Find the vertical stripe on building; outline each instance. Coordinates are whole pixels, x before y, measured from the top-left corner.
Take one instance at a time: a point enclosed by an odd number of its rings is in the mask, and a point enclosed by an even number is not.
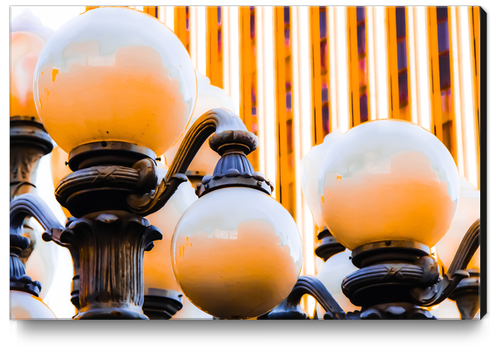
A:
[[[174,11],[174,33],[177,35],[188,52],[190,53],[190,42],[189,19],[189,6],[175,6]]]
[[[464,123],[461,95],[460,57],[460,38],[458,34],[459,28],[458,29],[456,7],[450,7],[448,12],[448,18],[450,42],[450,56],[453,67],[451,70],[451,76],[453,96],[452,102],[454,113],[456,132],[456,139],[457,161],[456,161],[459,171],[460,176],[465,176],[464,154],[463,143],[463,133]]]
[[[314,145],[321,144],[324,138],[330,131],[332,125],[329,114],[329,99],[328,81],[329,63],[328,46],[329,42],[327,32],[327,12],[326,7],[322,6],[319,7],[313,6],[309,8],[310,14],[310,33],[311,69],[311,102],[312,126],[311,130],[312,136],[312,141]]]
[[[442,120],[442,108],[440,88],[440,79],[439,58],[438,41],[437,18],[437,8],[432,6],[427,8],[428,14],[429,47],[430,66],[431,86],[431,103],[432,107],[431,111],[432,115],[431,122],[431,132],[438,137],[441,142],[443,141]]]
[[[207,68],[206,75],[210,80],[211,84],[220,88],[223,88],[223,62],[222,39],[222,10],[221,6],[208,6],[206,9],[207,22],[206,29],[207,55]]]
[[[257,67],[256,44],[256,11],[254,7],[240,7],[240,88],[240,97],[241,101],[240,110],[240,115],[248,130],[258,136],[257,103]],[[248,157],[252,165],[257,169],[259,164],[259,151],[254,151]]]
[[[341,6],[331,6],[326,8],[328,9],[327,18],[328,32],[330,40],[329,49],[330,68],[329,81],[329,104],[331,113],[332,125],[332,130],[339,128],[341,132],[345,133],[349,128],[349,82],[348,59],[348,44],[346,32],[347,30],[347,19],[346,8]]]
[[[400,119],[399,104],[399,95],[398,72],[398,63],[397,40],[396,11],[396,7],[390,7],[386,7],[386,11],[387,49],[388,65],[389,97],[389,117],[391,118]]]
[[[277,142],[278,146],[277,156],[278,168],[276,186],[278,193],[278,199],[281,203],[290,213],[295,219],[296,215],[295,201],[296,199],[295,188],[295,166],[293,149],[294,143],[292,105],[291,85],[292,81],[291,51],[290,40],[290,7],[274,7],[275,18],[274,23],[275,41],[276,89]]]
[[[159,17],[159,10],[158,6],[143,6],[143,12],[144,12],[158,19]]]
[[[223,60],[223,88],[233,101],[237,114],[240,115],[240,67],[239,44],[239,8],[236,6],[222,6],[221,9],[222,20]]]
[[[257,6],[256,11],[257,62],[257,91],[258,121],[259,123],[258,132],[261,143],[259,147],[259,167],[266,177],[275,183],[275,188],[271,195],[276,199],[278,195],[277,169],[276,153],[277,153],[276,105],[275,84],[275,51],[274,44],[275,40],[274,27],[274,9],[270,6]]]
[[[190,55],[195,69],[205,76],[207,72],[206,49],[206,6],[190,6],[189,20],[190,42]]]
[[[473,52],[471,41],[471,32],[470,13],[471,8],[464,6],[460,6],[456,8],[456,21],[458,29],[458,43],[460,55],[459,66],[459,72],[461,87],[460,94],[462,111],[463,139],[463,146],[465,169],[465,176],[472,185],[477,186],[479,185],[477,157],[477,151],[476,112],[474,93],[475,93],[473,80],[474,76],[472,72],[472,61],[471,56]]]
[[[480,138],[481,134],[480,127],[480,121],[481,107],[480,100],[481,96],[480,93],[481,89],[480,82],[481,77],[480,66],[481,57],[480,38],[480,33],[481,29],[480,24],[480,11],[484,11],[478,6],[473,6],[470,12],[470,20],[471,26],[470,35],[471,33],[470,42],[472,48],[472,52],[471,56],[472,60],[472,67],[474,78],[474,90],[476,114],[475,124],[476,130],[476,155],[478,179],[478,189],[480,189]]]
[[[311,115],[312,111],[311,102],[311,75],[310,26],[309,9],[305,7],[295,7],[291,7],[291,28],[293,72],[292,94],[293,100],[293,115],[295,124],[294,133],[295,142],[294,147],[295,162],[299,163],[301,159],[311,150],[312,144],[312,119]],[[303,237],[303,274],[310,275],[316,275],[315,266],[315,229],[311,213],[308,208],[302,193],[300,175],[300,165],[296,165],[295,169],[296,183],[296,206],[297,216],[296,220]],[[312,297],[306,297],[306,310],[309,315],[313,315],[316,303]]]
[[[356,126],[360,124],[359,81],[359,66],[357,28],[357,8],[350,6],[346,8],[347,14],[347,36],[348,48],[349,92],[349,128]]]

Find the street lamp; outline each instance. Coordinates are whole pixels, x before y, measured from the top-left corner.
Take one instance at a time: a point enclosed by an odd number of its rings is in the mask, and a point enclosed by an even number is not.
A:
[[[326,255],[324,259],[343,250],[336,245],[336,240],[352,251],[352,263],[359,269],[345,278],[342,283],[342,291],[354,305],[362,307],[360,311],[344,312],[319,279],[308,276],[301,277],[288,298],[264,318],[301,318],[296,306],[304,294],[313,295],[326,311],[325,319],[409,319],[434,318],[424,307],[436,305],[452,294],[468,273],[465,269],[479,246],[479,219],[470,226],[460,241],[458,250],[451,256],[451,264],[442,278],[436,260],[432,255],[431,248],[442,238],[449,228],[457,209],[460,197],[458,172],[450,153],[436,137],[420,127],[409,122],[392,120],[380,120],[364,123],[352,129],[332,143],[325,152],[318,179],[319,194],[318,199],[324,223],[334,237],[324,243],[319,256]]]
[[[52,148],[51,140],[39,119],[33,97],[33,75],[38,57],[52,31],[40,24],[38,19],[28,11],[25,11],[12,22],[10,38],[11,49],[10,70],[10,200],[26,193],[36,194],[35,179],[37,167],[42,156],[50,152]],[[37,224],[28,218],[21,220],[22,228],[17,228],[10,232],[10,253],[11,313],[12,317],[17,319],[40,318],[54,318],[54,314],[45,306],[42,300],[48,292],[53,281],[58,249],[41,241],[41,231]],[[43,286],[37,281],[30,278],[43,281]]]
[[[154,18],[134,10],[118,8],[101,8],[84,13],[68,22],[53,35],[39,56],[34,77],[34,96],[37,110],[46,128],[59,146],[69,154],[69,167],[73,172],[61,180],[56,189],[56,199],[74,216],[64,228],[55,223],[41,223],[46,229],[44,239],[68,248],[79,271],[79,309],[75,319],[147,319],[142,310],[144,293],[143,268],[143,252],[153,249],[153,242],[162,238],[162,233],[144,218],[165,206],[186,178],[184,174],[197,151],[211,134],[210,145],[221,157],[212,177],[205,177],[199,193],[202,197],[188,209],[201,210],[193,207],[205,205],[210,213],[217,213],[206,201],[214,200],[214,204],[225,203],[228,210],[221,211],[222,224],[210,225],[205,214],[197,221],[199,225],[213,229],[209,236],[218,235],[219,228],[236,228],[232,233],[238,248],[245,247],[240,260],[249,272],[259,272],[264,264],[247,264],[246,253],[252,249],[251,241],[261,229],[264,233],[254,255],[268,261],[273,269],[284,267],[277,291],[269,276],[261,276],[240,286],[233,284],[242,280],[242,273],[227,273],[222,285],[235,285],[236,289],[225,294],[219,299],[228,304],[239,294],[252,296],[259,287],[268,289],[260,296],[264,301],[259,308],[242,302],[229,316],[223,311],[211,311],[220,318],[245,318],[267,312],[284,299],[294,285],[301,266],[301,250],[299,234],[291,217],[282,206],[268,196],[272,189],[270,182],[254,171],[245,155],[257,148],[258,140],[230,110],[212,109],[195,121],[185,136],[165,176],[159,184],[155,160],[171,146],[185,129],[193,110],[196,98],[196,78],[189,56],[177,37],[164,25]],[[19,218],[26,212],[42,221],[49,212],[44,203],[27,193],[12,202],[11,213]],[[174,269],[182,286],[193,280],[187,269],[195,267],[195,260],[187,258],[175,261]],[[246,218],[228,226],[225,213],[233,211],[233,203],[240,203],[240,210]],[[264,217],[264,210],[258,210],[253,200],[257,198],[263,207],[275,209],[282,221],[274,222]],[[216,244],[199,244],[201,240],[195,239],[193,249],[203,254],[220,249]],[[203,297],[215,295],[212,291],[194,293],[186,287],[185,292],[191,301],[198,303]],[[184,225],[177,230],[173,248],[180,247],[180,233],[194,233]],[[218,236],[215,241],[219,244],[222,239]]]
[[[59,29],[40,52],[34,74],[33,93],[37,113],[28,119],[11,117],[11,142],[19,140],[38,150],[31,161],[52,150],[51,139],[36,118],[38,114],[53,140],[67,153],[70,172],[57,183],[56,198],[71,216],[63,227],[41,199],[19,188],[31,185],[12,178],[11,225],[11,296],[21,298],[15,291],[38,295],[39,283],[28,278],[18,256],[29,243],[22,233],[24,218],[34,216],[45,230],[43,239],[70,249],[75,271],[72,300],[77,308],[75,319],[140,319],[170,317],[179,309],[179,288],[195,305],[211,315],[225,319],[269,318],[306,318],[297,308],[303,294],[312,294],[326,312],[324,319],[433,318],[424,307],[434,306],[452,294],[468,273],[464,271],[479,245],[479,220],[470,226],[443,277],[430,250],[448,230],[460,199],[458,174],[452,156],[437,138],[413,123],[390,120],[373,121],[356,126],[344,135],[332,134],[319,153],[311,152],[310,168],[305,161],[304,192],[319,229],[317,255],[325,260],[347,248],[352,251],[352,262],[358,269],[342,281],[342,293],[361,310],[346,313],[319,279],[305,275],[298,279],[302,258],[300,236],[291,215],[270,196],[274,186],[252,167],[246,156],[258,147],[258,139],[230,109],[222,108],[196,112],[196,76],[188,54],[178,38],[157,19],[134,10],[122,8],[98,8],[78,16]],[[209,137],[209,148],[220,156],[213,172],[209,172],[196,187],[197,199],[190,196],[187,174],[192,160]],[[145,251],[156,252],[154,242],[160,240],[166,257],[153,260],[166,262],[162,274],[151,267],[156,263],[143,261]],[[155,162],[181,138],[181,142],[164,173]],[[32,312],[30,317],[47,317],[49,312]],[[168,270],[170,261],[175,279]],[[149,223],[162,224],[161,230]]]

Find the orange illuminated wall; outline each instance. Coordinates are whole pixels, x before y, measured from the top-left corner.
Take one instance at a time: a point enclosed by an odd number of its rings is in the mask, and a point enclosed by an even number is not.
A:
[[[143,9],[144,12],[158,19],[159,17],[159,15],[158,6],[144,6]]]
[[[187,50],[190,53],[190,43],[189,20],[189,6],[176,6],[174,9],[174,32],[179,38]]]
[[[291,214],[294,219],[296,215],[295,172],[295,166],[293,149],[294,141],[293,128],[294,130],[292,107],[292,71],[290,31],[290,7],[275,7],[274,11],[275,41],[276,92],[277,144],[278,149],[277,153],[278,173],[277,172],[276,187],[277,191],[276,196],[281,203]]]
[[[216,6],[211,6],[206,8],[207,22],[207,43],[206,41],[207,55],[206,74],[209,78],[212,85],[223,89],[223,56],[222,33],[222,10],[221,6],[215,7]]]
[[[310,36],[311,56],[312,110],[312,135],[313,145],[321,144],[325,136],[331,132],[331,123],[329,111],[329,56],[328,52],[329,48],[327,18],[327,11],[325,6],[315,7],[310,7]]]
[[[257,101],[257,58],[256,53],[257,49],[256,38],[255,36],[256,32],[255,24],[256,18],[256,11],[254,7],[240,7],[240,97],[241,102],[240,109],[240,115],[248,130],[258,136]],[[247,156],[252,165],[257,169],[259,160],[258,155],[259,151],[255,151]]]

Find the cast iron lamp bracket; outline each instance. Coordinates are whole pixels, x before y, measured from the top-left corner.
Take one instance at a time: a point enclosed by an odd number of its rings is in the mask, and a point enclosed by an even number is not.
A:
[[[27,193],[13,199],[10,204],[10,233],[13,234],[22,235],[22,230],[24,219],[28,217],[34,217],[41,225],[45,231],[42,236],[45,241],[49,241],[52,240],[59,244],[59,236],[64,229],[48,206],[42,198],[31,193]]]
[[[480,219],[477,219],[469,228],[464,237],[448,270],[447,274],[435,284],[426,288],[414,288],[412,291],[412,296],[415,303],[421,306],[429,306],[436,305],[443,301],[451,295],[461,281],[469,276],[469,273],[465,269],[479,246],[480,232]]]
[[[20,258],[21,252],[29,246],[30,240],[26,237],[16,234],[10,233],[10,290],[15,290],[28,293],[38,297],[42,287],[40,282],[32,280],[26,273],[25,267]]]
[[[305,295],[311,295],[322,307],[326,312],[326,316],[331,319],[338,320],[342,320],[347,319],[346,314],[325,287],[321,281],[312,276],[300,276],[288,297],[279,305],[275,307],[272,311],[260,318],[261,319],[267,319],[271,320],[276,319],[308,319],[307,315],[301,312],[300,303],[301,298]]]
[[[228,163],[232,157],[232,161],[238,163],[234,166],[245,170],[230,171],[230,165],[217,164],[214,177],[222,166],[228,168],[221,178],[228,174],[232,180],[236,180],[253,178],[251,166],[245,156],[257,148],[258,142],[257,136],[247,130],[242,121],[232,111],[221,108],[216,108],[207,112],[197,119],[186,134],[166,175],[160,184],[154,189],[144,194],[132,194],[127,197],[128,208],[133,212],[143,216],[153,213],[163,207],[177,189],[179,185],[187,180],[185,174],[192,160],[200,148],[209,136],[214,133],[209,142],[211,148],[223,156],[222,163]],[[145,159],[148,166],[156,164]],[[254,186],[259,186],[256,182]]]
[[[473,269],[468,271],[470,277],[463,279],[454,290],[449,297],[449,299],[456,301],[457,306],[461,316],[461,319],[473,319],[476,314],[480,308],[480,273]]]
[[[34,217],[42,226],[47,231],[48,235],[59,234],[63,228],[44,201],[39,197],[31,193],[27,193],[13,199],[10,203],[10,289],[22,291],[38,296],[41,290],[41,284],[37,281],[33,281],[26,273],[24,265],[19,257],[22,251],[26,249],[29,245],[30,241],[27,237],[22,236],[22,231],[24,220],[29,217]]]

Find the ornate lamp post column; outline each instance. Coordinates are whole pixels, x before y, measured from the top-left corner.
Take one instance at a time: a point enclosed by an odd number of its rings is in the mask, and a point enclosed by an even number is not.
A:
[[[157,178],[153,161],[176,141],[185,128],[193,109],[196,96],[195,74],[189,56],[177,37],[159,21],[138,11],[119,8],[101,8],[84,13],[69,21],[54,34],[40,55],[35,73],[34,94],[36,106],[47,130],[57,143],[69,156],[69,166],[73,172],[61,180],[56,190],[56,198],[75,217],[60,234],[47,231],[45,237],[69,248],[75,264],[79,264],[79,297],[80,309],[76,319],[147,318],[142,312],[143,296],[143,251],[151,249],[154,240],[161,239],[161,233],[140,215],[131,211],[125,199],[132,194],[144,194],[156,188]]]
[[[41,25],[40,20],[31,14],[27,9],[22,14],[14,19],[11,25],[10,44],[11,49],[10,70],[10,200],[27,193],[36,193],[35,178],[40,158],[51,152],[53,147],[51,139],[40,120],[35,106],[33,94],[33,79],[36,62],[47,40],[52,34],[52,30]],[[49,290],[55,270],[52,266],[56,262],[57,250],[41,242],[41,231],[26,218],[23,226],[11,240],[13,260],[11,264],[16,270],[11,269],[11,277],[18,279],[20,269],[18,261],[22,264],[22,276],[28,274],[37,280],[43,282],[43,292],[40,282],[36,292],[28,292],[34,295],[44,297]]]

